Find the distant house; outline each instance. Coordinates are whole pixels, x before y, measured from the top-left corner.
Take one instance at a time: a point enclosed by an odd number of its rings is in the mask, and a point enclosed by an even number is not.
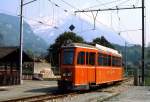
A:
[[[40,62],[36,61],[38,62],[34,62],[34,74],[38,73],[42,75],[42,78],[56,78],[55,71],[52,67],[51,64],[43,61],[38,61]]]
[[[20,59],[19,56],[19,48],[17,47],[0,47],[0,86],[5,85],[14,85],[19,84],[20,75],[19,60]],[[23,54],[23,62],[33,62],[33,61],[24,51]]]
[[[48,79],[51,78],[57,78],[54,73],[55,73],[54,69],[52,68],[50,63],[48,63],[43,60],[33,60],[35,61],[31,64],[30,62],[24,62],[23,67],[23,79],[29,79],[27,80],[34,79],[35,77],[38,78]]]

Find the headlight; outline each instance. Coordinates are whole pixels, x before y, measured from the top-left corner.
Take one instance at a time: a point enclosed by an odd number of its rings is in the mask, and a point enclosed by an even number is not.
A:
[[[71,76],[73,74],[70,72],[69,71],[68,76]]]
[[[67,76],[67,74],[65,73],[63,73],[63,76]]]
[[[66,73],[61,74],[64,76],[70,76],[68,77],[72,76],[72,73],[70,72]]]

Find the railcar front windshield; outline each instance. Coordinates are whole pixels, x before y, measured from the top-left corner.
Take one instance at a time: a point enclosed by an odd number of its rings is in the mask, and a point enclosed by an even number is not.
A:
[[[63,54],[63,60],[62,58],[63,62],[62,60],[63,64],[68,65],[69,65],[73,64],[74,52],[74,50],[72,49],[64,49]]]

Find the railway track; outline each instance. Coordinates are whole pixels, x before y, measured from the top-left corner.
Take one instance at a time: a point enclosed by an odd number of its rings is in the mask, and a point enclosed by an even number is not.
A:
[[[14,99],[9,100],[5,101],[2,102],[44,102],[49,100],[56,100],[62,98],[68,97],[68,96],[72,97],[73,96],[82,94],[86,93],[99,92],[103,92],[112,93],[116,91],[114,90],[118,88],[116,87],[123,85],[125,83],[126,83],[132,79],[130,78],[125,78],[123,81],[111,86],[103,87],[99,88],[101,89],[96,89],[82,92],[78,91],[76,92],[72,92],[68,93],[70,92],[64,94],[62,93],[50,94],[40,95],[27,97]],[[55,101],[51,101],[53,102]]]
[[[8,101],[2,101],[5,102],[45,102],[47,100],[52,100],[60,98],[63,98],[69,96],[69,95],[72,96],[78,93],[74,92],[71,92],[73,93],[59,94],[51,94],[39,95],[27,97],[20,98],[7,100]]]

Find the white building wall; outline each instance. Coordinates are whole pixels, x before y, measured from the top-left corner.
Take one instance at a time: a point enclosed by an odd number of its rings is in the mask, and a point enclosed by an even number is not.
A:
[[[34,74],[42,74],[43,76],[43,78],[56,78],[56,77],[53,72],[51,68],[51,64],[44,62],[35,62],[34,65]]]

